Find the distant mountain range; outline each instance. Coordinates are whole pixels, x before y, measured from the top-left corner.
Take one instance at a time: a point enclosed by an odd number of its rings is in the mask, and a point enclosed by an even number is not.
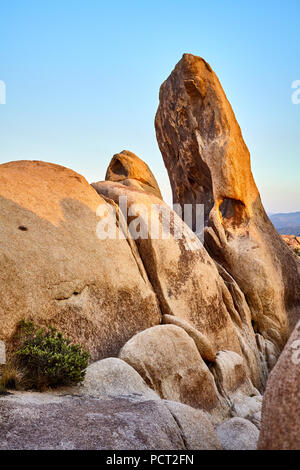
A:
[[[290,213],[281,213],[269,215],[269,217],[275,227],[280,234],[289,234],[297,236],[300,236],[300,211],[296,212]]]

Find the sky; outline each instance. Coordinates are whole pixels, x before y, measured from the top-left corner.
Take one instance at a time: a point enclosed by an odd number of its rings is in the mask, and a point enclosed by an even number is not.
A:
[[[294,0],[204,0],[190,1],[168,0],[152,1],[52,0],[2,0],[0,4],[0,78],[6,85],[6,104],[0,104],[0,163],[22,159],[49,161],[69,167],[85,176],[89,182],[103,180],[108,165],[113,155],[125,149],[130,150],[147,162],[157,179],[165,199],[171,203],[171,193],[168,178],[156,140],[154,128],[154,118],[158,103],[159,88],[185,52],[201,56],[208,61],[218,76],[235,112],[251,154],[252,169],[266,209],[270,213],[300,211],[300,187],[299,183],[300,163],[300,105],[292,103],[292,83],[300,78],[300,0]]]

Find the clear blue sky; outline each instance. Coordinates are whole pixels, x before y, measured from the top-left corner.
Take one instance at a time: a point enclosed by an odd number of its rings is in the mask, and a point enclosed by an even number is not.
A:
[[[170,202],[170,190],[167,176],[156,141],[153,122],[158,103],[159,86],[167,77],[184,52],[200,55],[210,63],[219,77],[240,123],[246,142],[251,152],[253,172],[267,210],[273,212],[300,210],[300,187],[299,183],[300,163],[299,141],[300,105],[293,105],[291,99],[293,80],[300,80],[300,0],[263,0],[259,1],[235,0],[144,1],[58,0],[13,0],[0,3],[0,79],[5,81],[7,88],[7,105],[0,105],[0,162],[22,159],[38,159],[62,164],[81,173],[91,182],[104,179],[106,168],[113,154],[125,149],[133,151],[149,164],[158,180],[166,199]]]

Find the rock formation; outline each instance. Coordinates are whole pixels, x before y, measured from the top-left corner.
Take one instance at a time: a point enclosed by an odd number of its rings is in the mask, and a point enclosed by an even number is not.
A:
[[[294,330],[277,363],[271,373],[268,380],[263,402],[261,430],[258,447],[259,449],[274,450],[278,449],[285,450],[300,450],[300,320]]]
[[[129,398],[145,400],[155,400],[160,398],[152,389],[148,387],[143,379],[134,368],[124,361],[114,357],[110,357],[105,359],[94,362],[88,366],[83,383],[77,386],[69,387],[65,387],[64,390],[68,395],[83,396],[88,396],[96,398],[115,397],[125,396]]]
[[[300,263],[290,252],[269,220],[265,212],[251,172],[249,152],[244,142],[239,125],[217,77],[204,59],[185,53],[169,77],[162,85],[160,91],[160,102],[155,121],[158,142],[171,182],[174,202],[183,205],[189,203],[204,204],[206,228],[205,233],[205,245],[213,258],[222,268],[221,275],[225,278],[231,276],[232,287],[236,290],[236,283],[244,295],[251,312],[251,319],[254,331],[277,347],[283,346],[300,313],[300,292],[298,288],[300,268]],[[235,293],[231,290],[234,303],[236,300]]]
[[[181,204],[183,217],[186,203],[204,204],[205,226],[205,246],[194,233],[195,223],[188,227],[179,215],[163,201],[159,187],[150,169],[139,157],[128,151],[113,155],[104,180],[90,185],[82,176],[61,166],[40,162],[19,161],[0,165],[0,339],[9,347],[20,318],[31,319],[38,325],[52,325],[90,351],[93,363],[89,366],[83,384],[42,396],[31,393],[0,398],[0,449],[125,449],[252,449],[256,447],[261,418],[262,395],[268,375],[300,314],[300,260],[289,250],[267,217],[251,172],[249,153],[231,107],[215,74],[203,59],[185,54],[161,88],[160,101],[155,123],[158,141],[171,180],[174,202]],[[269,379],[264,405],[259,448],[299,448],[299,385],[298,348],[300,327],[299,323]]]
[[[21,318],[32,319],[39,325],[52,325],[89,350],[94,359],[117,355],[124,343],[136,333],[157,324],[162,320],[157,300],[134,245],[130,240],[99,240],[95,233],[100,219],[96,214],[112,208],[95,191],[82,176],[61,166],[39,162],[20,161],[0,165],[0,279],[0,339],[8,343],[14,332],[17,323]]]
[[[183,329],[173,325],[160,325],[144,331],[136,335],[124,345],[120,353],[120,357],[134,368],[151,388],[162,398],[183,403],[198,408],[210,411],[218,405],[218,392],[212,375],[201,357],[193,340]]]
[[[135,239],[138,251],[149,279],[157,295],[162,314],[162,326],[153,327],[134,336],[121,350],[120,357],[137,370],[149,386],[165,399],[176,400],[209,411],[215,422],[220,422],[226,417],[243,415],[255,420],[260,408],[261,402],[254,399],[260,397],[258,390],[263,390],[268,371],[268,366],[264,342],[258,347],[255,333],[252,328],[250,311],[243,294],[228,273],[220,275],[223,269],[220,265],[216,266],[201,243],[189,228],[185,226],[181,238],[176,238],[172,229],[167,238],[163,237],[165,226],[162,214],[168,214],[173,228],[184,224],[178,216],[164,202],[160,200],[146,187],[141,188],[129,187],[126,183],[109,181],[93,183],[93,187],[112,204],[119,204],[130,230],[131,223],[138,221],[140,225],[140,236]],[[123,205],[120,198],[127,197],[127,205]],[[161,233],[160,237],[154,237],[156,232]],[[125,158],[127,152],[123,152],[123,163]],[[235,302],[232,297],[231,292],[235,293]]]
[[[108,167],[105,179],[110,181],[119,182],[134,189],[140,189],[150,193],[159,198],[162,199],[160,189],[154,176],[147,164],[136,155],[129,151],[123,150],[122,152],[114,155]]]
[[[178,216],[162,201],[146,190],[131,188],[123,184],[110,181],[93,183],[93,187],[103,196],[118,203],[121,197],[127,197],[127,205],[123,208],[123,214],[130,226],[132,221],[138,220],[141,225],[144,237],[136,239],[137,248],[150,281],[157,295],[162,313],[186,321],[204,336],[212,347],[213,354],[222,349],[234,351],[244,356],[249,374],[256,388],[262,390],[267,374],[267,366],[264,355],[260,355],[256,342],[255,334],[252,327],[250,311],[238,286],[232,287],[233,282],[229,276],[224,280],[219,274],[220,267],[216,267],[203,246],[188,227],[184,226],[183,237],[176,238],[172,230],[168,237],[154,237],[156,233],[164,233],[164,222],[162,214],[168,214],[174,228],[184,224]],[[236,301],[232,300],[230,289],[235,289]],[[145,214],[144,208],[148,209]]]
[[[287,245],[293,250],[299,250],[300,252],[300,238],[299,236],[289,235],[281,235],[282,238]]]
[[[171,224],[178,226],[183,225],[178,216],[163,202],[148,192],[134,189],[122,184],[109,181],[105,182],[93,183],[93,187],[103,196],[118,203],[120,197],[126,197],[128,206],[125,206],[123,215],[127,218],[130,227],[132,221],[141,225],[141,237],[135,240],[141,258],[149,279],[157,295],[162,313],[172,315],[187,320],[209,338],[213,346],[215,352],[230,345],[235,351],[240,352],[240,345],[229,313],[224,302],[226,288],[213,262],[199,241],[187,226],[182,238],[175,238],[172,232],[164,237],[164,225],[161,219],[161,213],[171,217]]]
[[[253,414],[261,409],[257,403],[252,403],[248,400],[262,398],[252,383],[243,357],[232,351],[219,351],[213,363],[208,364],[202,359],[196,342],[184,329],[173,324],[167,324],[150,328],[136,335],[124,345],[120,353],[120,358],[132,366],[152,389],[163,399],[177,401],[208,412],[213,423],[221,423],[226,417],[242,415],[256,424]]]
[[[72,397],[55,395],[48,393],[41,394],[35,393],[18,393],[0,399],[0,450],[136,450],[219,450],[221,446],[215,430],[206,415],[200,410],[195,410],[185,405],[155,400],[137,401],[119,396],[113,399],[102,399],[83,396]]]
[[[256,450],[259,433],[258,429],[252,423],[247,420],[240,418],[235,417],[225,421],[217,427],[217,434],[220,441],[224,450]]]

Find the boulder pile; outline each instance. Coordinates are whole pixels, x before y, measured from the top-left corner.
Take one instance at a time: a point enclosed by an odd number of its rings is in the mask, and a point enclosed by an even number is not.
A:
[[[299,366],[290,366],[299,338],[300,298],[300,260],[291,252],[268,219],[251,172],[250,156],[235,116],[217,77],[204,59],[185,53],[160,90],[160,100],[155,122],[158,143],[170,178],[176,212],[164,202],[156,179],[145,162],[128,150],[115,154],[108,167],[105,180],[90,184],[80,175],[62,166],[36,161],[18,161],[0,165],[0,339],[10,349],[18,322],[23,318],[42,326],[51,324],[90,352],[92,360],[82,385],[43,398],[31,393],[0,398],[0,449],[37,448],[196,449],[252,449],[256,447],[261,420],[262,395],[269,375],[294,328],[294,332],[269,378],[264,405],[259,448],[299,448]],[[204,205],[204,245],[193,217],[186,223],[187,204]],[[44,437],[30,432],[32,420],[40,420],[35,429],[46,429]],[[290,395],[283,390],[286,381],[290,384]],[[292,408],[294,417],[286,418]]]

